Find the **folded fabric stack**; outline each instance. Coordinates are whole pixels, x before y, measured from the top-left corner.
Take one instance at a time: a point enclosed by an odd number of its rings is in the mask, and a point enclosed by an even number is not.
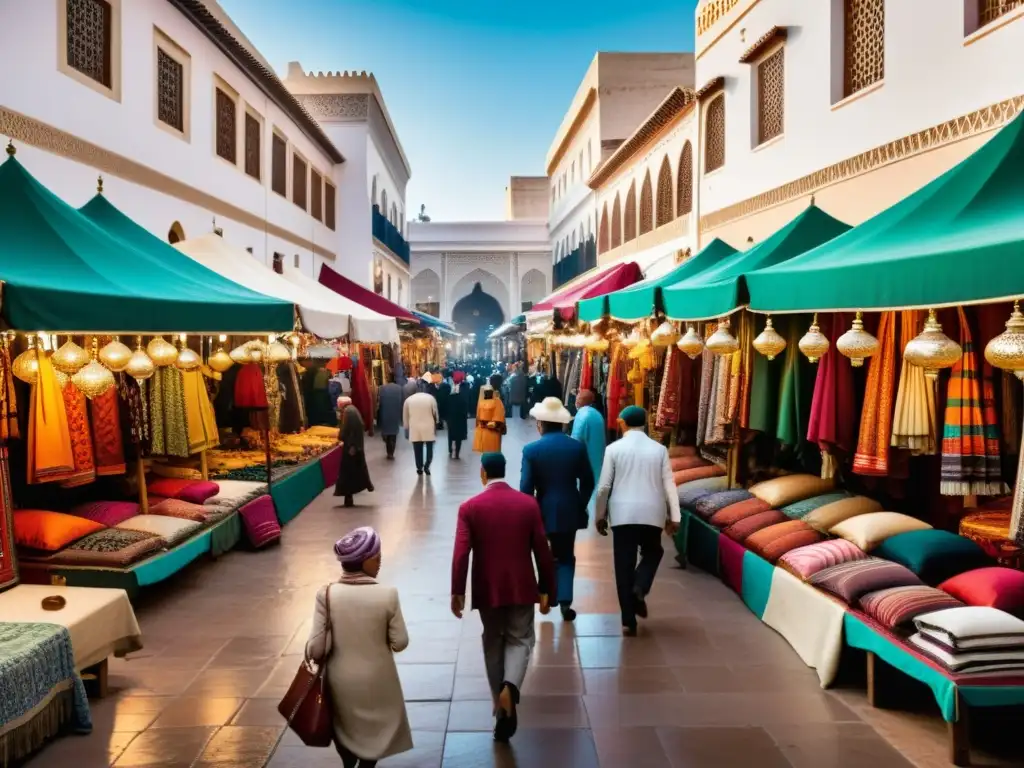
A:
[[[1024,621],[996,608],[984,606],[967,606],[937,611],[918,616],[914,621],[917,631],[909,640],[913,647],[951,672],[959,674],[984,674],[1017,671],[1024,672]]]

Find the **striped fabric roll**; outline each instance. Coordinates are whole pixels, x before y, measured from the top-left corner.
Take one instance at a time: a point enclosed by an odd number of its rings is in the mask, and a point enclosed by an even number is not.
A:
[[[685,484],[677,488],[678,499],[681,507],[692,511],[696,503],[701,499],[715,492],[702,486],[692,487],[692,484]]]
[[[733,540],[742,543],[751,535],[762,529],[789,520],[780,510],[766,510],[745,518],[723,530],[722,533]]]
[[[902,586],[884,589],[869,593],[860,598],[859,602],[862,609],[870,616],[884,626],[891,629],[911,621],[919,615],[948,608],[961,607],[963,603],[937,588],[926,586]]]
[[[813,544],[822,540],[822,535],[801,521],[797,520],[790,520],[760,530],[752,534],[745,540],[744,545],[770,563],[775,564],[781,556],[792,550]]]
[[[792,519],[800,520],[812,512],[828,504],[848,498],[852,495],[848,492],[844,491],[838,491],[811,497],[785,506],[781,508],[782,512]]]
[[[779,565],[805,581],[818,572],[839,564],[867,558],[867,554],[855,545],[843,539],[835,539],[797,548],[786,553],[779,559]]]

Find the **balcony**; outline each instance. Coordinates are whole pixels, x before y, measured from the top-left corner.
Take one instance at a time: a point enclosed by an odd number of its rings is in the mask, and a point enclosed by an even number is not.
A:
[[[556,289],[578,276],[591,269],[597,265],[597,259],[596,244],[593,237],[571,252],[564,258],[553,266],[553,285]]]
[[[374,204],[372,212],[372,236],[390,250],[394,255],[400,259],[408,266],[410,262],[410,249],[408,243],[398,230],[380,211],[378,206]]]

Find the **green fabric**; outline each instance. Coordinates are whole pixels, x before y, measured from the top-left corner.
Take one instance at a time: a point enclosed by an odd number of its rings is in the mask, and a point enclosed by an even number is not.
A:
[[[5,282],[2,312],[8,323],[16,330],[82,332],[227,332],[288,331],[293,325],[294,308],[289,304],[252,293],[216,275],[172,248],[137,247],[144,239],[138,231],[131,231],[117,212],[99,205],[91,209],[119,228],[116,236],[67,204],[41,185],[13,156],[0,166],[0,276]]]
[[[271,485],[270,494],[274,501],[278,519],[282,526],[290,522],[324,490],[324,479],[319,460],[314,460],[302,466],[294,472]]]
[[[1024,241],[1024,120],[1021,114],[963,162],[909,196],[840,237],[783,264],[751,273],[747,278],[751,308],[762,311],[893,309],[988,301],[1024,295],[1024,271],[1020,267]]]
[[[718,530],[696,516],[691,514],[686,543],[688,561],[705,572],[717,576],[719,572],[718,540],[720,535]]]
[[[748,550],[743,553],[742,576],[742,599],[746,605],[759,619],[763,617],[769,598],[774,571],[773,565],[752,552]]]
[[[785,506],[780,509],[787,517],[796,520],[801,520],[815,510],[825,505],[851,497],[853,495],[846,491],[838,491],[811,497]]]
[[[820,245],[850,229],[848,225],[832,217],[812,204],[790,222],[763,241],[747,250],[725,258],[717,265],[662,290],[665,314],[673,320],[706,320],[729,314],[747,301],[745,276],[753,271],[784,262]]]
[[[210,529],[210,555],[216,558],[235,548],[241,539],[242,533],[242,523],[240,514],[235,510],[222,521]]]
[[[817,369],[799,349],[798,342],[812,322],[811,316],[793,315],[780,318],[780,329],[787,341],[787,347],[783,354],[784,365],[779,388],[778,417],[776,436],[783,445],[800,446],[805,443]]]
[[[750,389],[749,429],[773,436],[776,434],[778,415],[778,394],[786,359],[784,354],[770,361],[763,355],[754,353]]]
[[[143,561],[133,568],[139,587],[143,587],[158,583],[177,573],[197,559],[210,551],[211,538],[212,532],[208,529],[173,548]]]
[[[673,539],[677,552],[677,561],[681,566],[686,567],[688,560],[688,540],[689,529],[693,515],[688,509],[680,509],[681,519],[680,525]]]
[[[606,315],[622,321],[636,321],[651,316],[661,303],[661,289],[679,282],[714,266],[727,257],[736,253],[736,249],[716,237],[706,247],[665,275],[647,280],[621,290],[602,296],[584,300],[578,303],[579,320],[593,322]]]

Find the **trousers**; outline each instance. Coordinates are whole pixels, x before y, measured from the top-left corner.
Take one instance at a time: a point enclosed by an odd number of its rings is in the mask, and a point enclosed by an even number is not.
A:
[[[554,532],[547,535],[555,565],[556,575],[556,594],[551,596],[551,602],[563,606],[570,606],[573,600],[573,586],[576,561],[574,551],[576,530],[568,532]]]
[[[449,454],[454,454],[457,458],[460,453],[463,440],[459,439],[453,439],[449,432],[448,441],[448,450]]]
[[[656,526],[640,524],[627,524],[612,527],[614,568],[617,593],[619,601],[622,621],[622,626],[636,628],[635,600],[637,596],[645,597],[650,591],[659,565],[664,553],[661,541],[662,528]],[[639,564],[636,560],[639,552]]]
[[[434,441],[415,441],[413,445],[415,461],[417,470],[429,469],[433,459]]]
[[[386,449],[386,455],[389,457],[393,457],[395,452],[397,439],[397,435],[384,435],[384,441]]]
[[[482,639],[487,679],[493,694],[496,698],[506,683],[513,685],[516,691],[521,690],[535,642],[534,620],[535,616],[535,606],[531,604],[479,609],[483,627]]]

